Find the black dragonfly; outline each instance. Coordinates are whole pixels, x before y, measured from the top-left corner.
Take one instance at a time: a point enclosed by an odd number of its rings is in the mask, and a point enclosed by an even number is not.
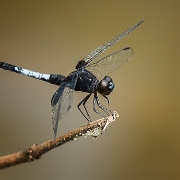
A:
[[[111,110],[102,106],[98,98],[98,93],[102,95],[109,103],[107,96],[112,92],[114,88],[114,84],[111,78],[107,75],[118,68],[131,58],[133,51],[130,47],[126,47],[99,60],[95,60],[98,56],[108,49],[131,32],[136,28],[143,23],[143,20],[138,23],[132,26],[122,33],[118,35],[111,40],[101,46],[98,47],[92,51],[85,57],[79,61],[76,67],[76,70],[72,72],[66,77],[62,75],[58,74],[45,74],[29,70],[10,64],[4,62],[0,62],[0,68],[38,79],[54,84],[59,86],[59,89],[56,91],[51,100],[52,112],[52,119],[54,134],[54,139],[56,139],[57,130],[58,126],[58,121],[70,110],[72,103],[73,95],[73,91],[80,91],[89,93],[77,106],[81,113],[89,122],[91,119],[86,107],[86,103],[89,98],[92,94],[94,95],[93,102],[93,110],[97,113],[103,116],[102,112],[107,115],[112,114]],[[83,113],[81,106],[85,107]]]

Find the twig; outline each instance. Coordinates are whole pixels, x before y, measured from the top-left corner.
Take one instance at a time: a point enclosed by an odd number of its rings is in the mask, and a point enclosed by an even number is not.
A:
[[[78,128],[68,132],[65,134],[56,138],[56,141],[52,140],[47,141],[39,145],[35,144],[33,145],[29,148],[23,151],[0,157],[0,169],[6,168],[11,166],[26,162],[30,162],[34,160],[38,159],[45,153],[53,149],[66,143],[70,141],[75,140],[80,137],[83,136],[85,137],[89,135],[97,139],[98,135],[102,134],[103,130],[104,132],[108,126],[111,122],[115,121],[116,118],[119,117],[118,113],[114,111],[114,114],[105,118],[100,119],[86,125],[84,125]]]

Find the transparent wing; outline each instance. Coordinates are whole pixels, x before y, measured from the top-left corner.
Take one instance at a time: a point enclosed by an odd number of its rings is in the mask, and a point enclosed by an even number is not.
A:
[[[101,46],[98,47],[92,51],[85,57],[82,59],[85,61],[87,65],[85,66],[88,66],[91,61],[97,57],[105,51],[116,43],[127,35],[135,29],[144,22],[142,21],[144,20],[141,21],[133,26],[132,26],[122,33],[118,35],[111,40]]]
[[[74,75],[68,77],[61,85],[58,90],[57,90],[52,98],[51,102],[52,110],[52,121],[54,133],[54,140],[56,137],[58,125],[58,121],[70,110],[72,103],[73,97],[73,93],[77,80],[77,73],[72,74]]]
[[[107,75],[121,66],[130,59],[133,53],[133,50],[129,47],[128,47],[114,53],[107,56],[95,62],[93,61],[86,69],[90,71],[95,75],[97,79],[101,80],[105,75]]]

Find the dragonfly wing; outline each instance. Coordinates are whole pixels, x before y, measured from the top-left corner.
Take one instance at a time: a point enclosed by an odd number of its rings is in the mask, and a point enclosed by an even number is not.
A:
[[[122,33],[118,35],[111,40],[104,44],[98,47],[92,51],[85,57],[82,59],[86,62],[87,66],[86,64],[87,67],[91,61],[97,57],[109,48],[119,41],[135,29],[144,22],[142,21],[144,20],[141,21],[138,23],[132,26]]]
[[[90,64],[86,69],[90,71],[100,80],[106,75],[107,75],[121,66],[126,62],[132,57],[133,51],[130,47],[128,47],[114,53],[107,56],[97,61]]]
[[[58,90],[57,90],[53,96],[51,101],[52,111],[52,121],[54,133],[54,140],[56,137],[58,125],[58,121],[70,110],[72,104],[73,96],[73,92],[77,81],[77,77],[78,77],[77,73],[74,73],[74,74],[67,77],[60,86]]]

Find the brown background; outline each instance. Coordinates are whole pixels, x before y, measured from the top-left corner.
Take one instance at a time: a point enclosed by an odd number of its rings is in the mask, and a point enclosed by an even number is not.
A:
[[[180,73],[179,45],[180,39],[180,1],[148,1],[140,0],[120,1],[116,0],[108,1],[101,0],[57,1],[6,1],[0,0],[0,61],[5,61],[32,70],[47,73],[60,73],[65,75],[74,70],[75,64],[92,50],[132,25],[143,19],[146,21],[136,30],[102,55],[104,56],[129,45],[135,50],[132,60],[111,74],[115,84],[115,90],[110,96],[110,108],[115,110],[120,114],[120,118],[108,128],[106,132],[96,140],[90,137],[76,140],[50,152],[43,156],[41,160],[32,163],[28,163],[6,169],[0,172],[0,179],[4,180],[15,179],[24,180],[35,179],[50,179],[77,180],[81,179],[92,180],[106,179],[129,180],[180,179],[180,128],[179,97],[180,85],[179,81]],[[59,87],[0,69],[0,155],[4,155],[22,150],[35,143],[40,143],[54,137],[51,125],[51,112],[50,101],[53,94]],[[70,112],[59,124],[58,135],[86,123],[86,121],[77,110],[76,105],[87,94],[75,91],[73,106]],[[92,98],[88,104],[89,109],[92,110]],[[93,114],[93,119],[99,117]]]

